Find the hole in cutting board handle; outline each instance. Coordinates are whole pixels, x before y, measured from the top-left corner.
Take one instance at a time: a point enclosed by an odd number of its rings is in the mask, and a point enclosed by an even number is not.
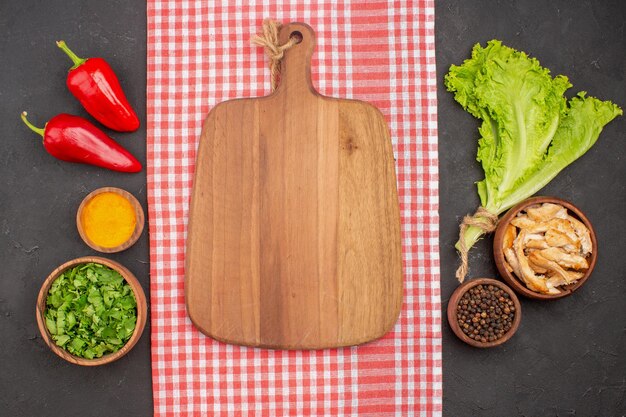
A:
[[[303,39],[303,36],[301,32],[299,31],[292,31],[290,35],[290,39],[293,38],[295,38],[297,44],[301,43]]]

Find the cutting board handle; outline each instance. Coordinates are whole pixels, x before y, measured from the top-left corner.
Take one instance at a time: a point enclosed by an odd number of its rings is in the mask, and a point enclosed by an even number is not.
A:
[[[288,90],[297,91],[303,94],[307,89],[314,95],[318,95],[312,84],[311,77],[311,59],[316,43],[314,30],[308,25],[300,22],[293,22],[281,27],[279,35],[279,44],[284,44],[288,42],[291,37],[296,37],[301,38],[301,41],[285,51],[281,66],[280,82],[276,90],[277,94]],[[301,88],[304,86],[309,88]]]

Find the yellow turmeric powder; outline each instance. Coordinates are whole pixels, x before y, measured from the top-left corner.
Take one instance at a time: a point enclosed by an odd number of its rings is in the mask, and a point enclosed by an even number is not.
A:
[[[84,231],[89,240],[97,245],[108,248],[114,247],[122,244],[128,240],[132,235],[135,229],[136,221],[135,211],[131,203],[124,197],[116,193],[110,192],[105,192],[96,195],[87,202],[83,209],[81,219]]]

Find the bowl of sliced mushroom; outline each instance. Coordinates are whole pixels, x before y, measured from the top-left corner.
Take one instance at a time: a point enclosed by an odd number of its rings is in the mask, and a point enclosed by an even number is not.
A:
[[[505,281],[518,293],[530,298],[546,300],[562,298],[569,295],[584,284],[591,274],[597,260],[597,240],[592,226],[585,215],[575,206],[569,202],[555,197],[534,197],[528,199],[509,210],[500,220],[494,236],[494,258],[499,272]]]

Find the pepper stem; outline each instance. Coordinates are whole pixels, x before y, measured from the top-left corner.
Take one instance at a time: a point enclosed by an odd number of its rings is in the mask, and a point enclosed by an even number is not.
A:
[[[24,123],[33,131],[37,133],[43,137],[44,136],[45,128],[38,128],[30,123],[27,119],[26,117],[28,112],[24,111],[21,114],[21,118]]]
[[[69,48],[66,44],[65,41],[61,40],[56,42],[57,46],[67,54],[69,58],[73,61],[74,65],[70,69],[74,69],[83,64],[87,59],[84,59],[79,57],[71,50]]]

